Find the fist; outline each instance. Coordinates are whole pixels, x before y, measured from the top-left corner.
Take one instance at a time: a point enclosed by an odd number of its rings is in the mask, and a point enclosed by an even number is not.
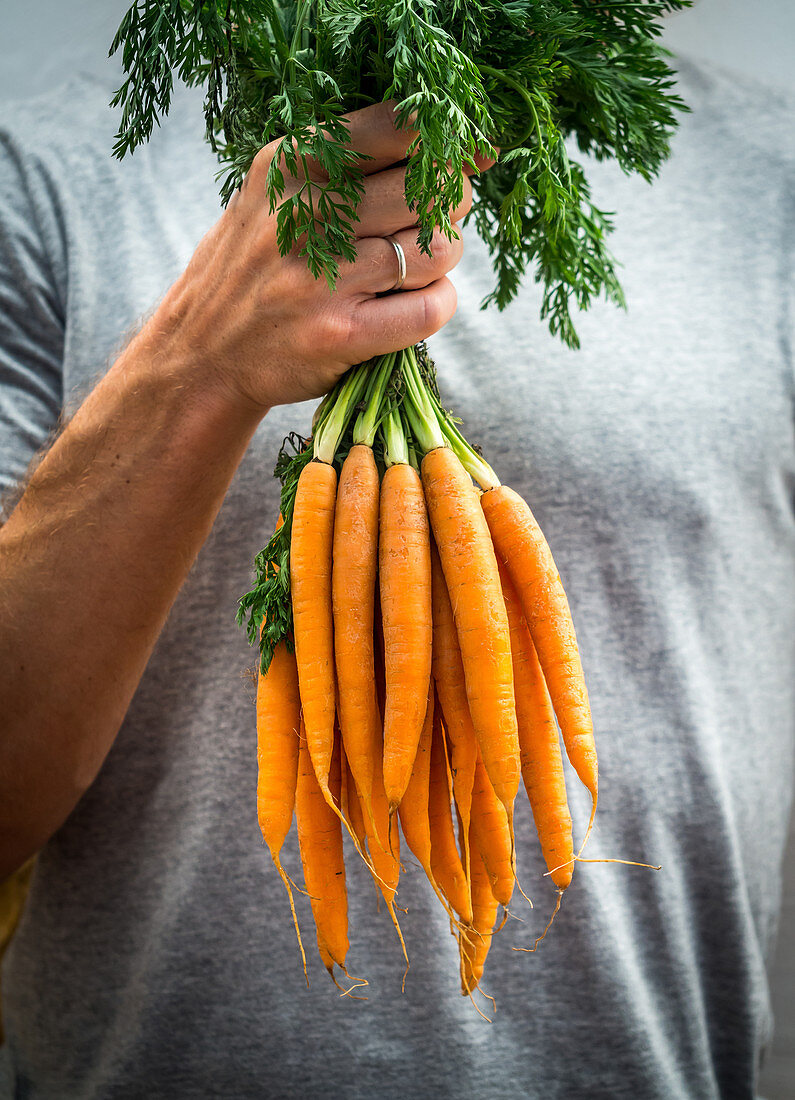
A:
[[[342,264],[335,290],[330,292],[325,279],[314,279],[300,255],[279,255],[276,232],[276,213],[269,210],[265,184],[269,166],[276,153],[278,140],[260,150],[241,188],[218,221],[200,243],[185,272],[171,288],[150,322],[168,334],[193,371],[205,371],[208,384],[220,384],[240,400],[252,403],[264,413],[270,407],[317,397],[328,391],[347,368],[372,356],[406,347],[433,334],[451,318],[456,308],[456,293],[447,275],[463,255],[460,235],[450,240],[437,232],[432,242],[430,256],[419,250],[415,214],[405,205],[405,168],[399,165],[416,134],[396,128],[393,104],[381,103],[347,115],[351,147],[363,155],[364,191],[358,209],[356,261]],[[466,178],[462,205],[449,213],[455,228],[471,206],[471,186]],[[398,242],[405,256],[405,277],[401,289],[386,295],[398,281],[399,255],[387,236]],[[287,176],[287,192],[298,190],[304,181]],[[324,178],[318,166],[310,164],[310,172],[318,181]]]

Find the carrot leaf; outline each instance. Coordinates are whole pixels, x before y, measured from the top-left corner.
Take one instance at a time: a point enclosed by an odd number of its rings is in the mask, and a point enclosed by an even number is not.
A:
[[[384,100],[394,100],[398,122],[417,131],[407,156],[406,199],[416,214],[420,247],[428,252],[435,231],[452,236],[450,213],[462,199],[465,171],[474,169],[477,156],[501,153],[498,165],[473,178],[474,202],[470,217],[491,253],[497,283],[483,303],[506,307],[528,274],[543,286],[541,316],[567,345],[579,346],[573,311],[587,309],[597,297],[624,304],[615,263],[606,244],[614,218],[593,203],[584,168],[570,157],[574,148],[595,159],[615,159],[623,170],[652,180],[669,154],[671,138],[684,105],[674,89],[674,76],[659,40],[662,16],[690,5],[689,0],[469,0],[136,0],[123,18],[110,49],[120,52],[125,77],[112,102],[122,111],[114,152],[121,157],[146,141],[170,110],[175,80],[204,89],[206,134],[221,163],[221,195],[227,203],[264,144],[279,142],[266,181],[267,198],[277,218],[277,241],[283,255],[296,249],[314,275],[334,286],[340,262],[355,258],[357,212],[364,188],[361,160],[349,146],[345,112]],[[300,182],[287,188],[287,171]],[[307,171],[310,158],[322,171]]]

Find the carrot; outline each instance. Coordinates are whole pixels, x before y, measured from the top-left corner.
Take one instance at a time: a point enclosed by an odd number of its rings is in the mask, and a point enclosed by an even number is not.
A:
[[[400,866],[399,836],[395,832],[390,839],[392,848],[385,846],[383,840],[389,836],[389,813],[380,768],[374,771],[371,791],[372,799],[372,815],[368,817],[364,811],[363,798],[357,788],[350,766],[346,760],[347,786],[343,787],[352,827],[364,850],[365,840],[369,847],[375,878],[400,934],[393,906],[399,878]]]
[[[309,896],[317,930],[318,945],[322,955],[324,946],[328,957],[346,973],[345,960],[349,946],[348,933],[347,893],[340,819],[327,802],[318,782],[310,756],[306,737],[302,736],[300,742],[296,804],[299,845],[306,889]],[[341,763],[340,740],[336,737],[332,750],[329,772],[330,795],[339,799],[341,791]],[[326,960],[327,969],[333,974]]]
[[[377,772],[373,780],[372,802],[373,810],[372,822],[366,826],[370,853],[379,887],[399,939],[406,966],[403,978],[404,988],[409,966],[409,960],[404,939],[397,916],[395,901],[400,871],[400,840],[397,828],[390,831],[390,815],[383,780]],[[388,837],[390,842],[386,846],[379,840],[383,837]]]
[[[381,486],[379,533],[380,594],[385,653],[386,693],[384,720],[383,775],[390,816],[394,814],[409,782],[425,715],[431,671],[432,621],[431,612],[431,578],[428,519],[420,479],[414,468],[404,462],[387,467]]]
[[[397,932],[406,963],[406,974],[408,970],[408,955],[394,904],[400,871],[399,837],[395,834],[393,838],[393,850],[387,850],[378,838],[387,836],[389,822],[387,805],[380,771],[376,771],[373,777],[372,800],[373,816],[368,818],[363,805],[363,800],[356,787],[355,780],[345,755],[343,745],[343,769],[341,803],[343,817],[348,819],[362,853],[368,843],[375,880],[387,906],[389,914]]]
[[[319,933],[318,934],[317,941],[320,958],[336,985],[341,988],[334,975],[334,960],[331,955],[327,946]]]
[[[516,591],[505,566],[500,563],[500,573],[510,628],[516,703],[523,780],[530,803],[543,854],[553,881],[560,890],[566,889],[571,882],[574,863],[571,815],[569,811],[557,723],[547,687]]]
[[[435,706],[434,696],[430,691],[422,731],[410,780],[398,810],[400,823],[406,843],[419,862],[436,894],[448,915],[457,924],[451,907],[435,879],[432,867],[432,843],[429,813],[429,792]]]
[[[434,879],[463,923],[470,924],[472,919],[472,905],[468,882],[457,847],[451,809],[451,793],[448,781],[448,769],[440,709],[435,707],[433,718],[428,800],[428,812],[431,847],[431,868]]]
[[[471,479],[452,450],[446,446],[427,452],[422,463],[422,479],[432,526],[454,615],[465,675],[470,713],[483,760],[494,788],[512,823],[513,804],[518,790],[520,774],[518,735],[513,693],[513,679],[508,626],[493,546]]]
[[[378,838],[389,836],[389,811],[382,779],[376,773],[374,777],[372,798],[373,814],[371,821],[364,820],[371,857],[379,882],[379,886],[390,911],[397,890],[400,868],[400,849],[398,833],[395,829],[389,839],[389,845],[385,848]]]
[[[478,748],[466,693],[465,675],[456,633],[454,618],[441,565],[435,543],[431,544],[433,627],[432,673],[445,727],[451,746],[451,765],[454,796],[461,824],[464,853],[463,865],[468,880],[469,876],[469,827],[474,779]]]
[[[498,557],[506,563],[523,609],[560,727],[569,760],[592,797],[591,825],[595,813],[598,791],[598,768],[590,707],[568,601],[549,547],[526,502],[510,488],[501,486],[482,494],[482,505]]]
[[[471,838],[478,853],[484,862],[495,899],[505,907],[509,904],[515,883],[515,878],[512,855],[512,840],[506,812],[493,789],[480,755],[477,762],[473,792],[471,822]],[[470,857],[474,862],[474,852]]]
[[[491,882],[483,860],[473,836],[470,841],[471,855],[471,887],[474,930],[477,934],[468,938],[460,937],[462,993],[470,996],[478,986],[483,975],[485,963],[492,941],[499,903],[492,893]]]
[[[300,704],[295,656],[288,651],[286,643],[282,641],[276,647],[267,674],[259,673],[256,704],[258,777],[257,786],[257,802],[258,818],[263,837],[277,866],[279,853],[290,827],[294,810],[298,760]]]
[[[342,780],[340,805],[342,816],[350,822],[351,828],[361,849],[364,850],[366,839],[365,821],[359,796],[349,762],[345,753],[343,744],[342,753],[343,757]]]
[[[379,590],[376,590],[374,613],[374,646],[375,668],[376,694],[379,711],[379,719],[385,713],[386,693],[385,653],[383,630],[383,620],[381,611]],[[383,725],[381,725],[381,742],[383,741]],[[383,751],[383,743],[381,743],[381,753]]]
[[[336,499],[333,542],[332,595],[339,720],[346,757],[368,816],[372,819],[372,791],[374,770],[380,767],[381,726],[376,695],[373,643],[374,625],[374,602],[378,556],[379,479],[372,448],[358,444],[351,449],[342,467]]]
[[[399,818],[404,837],[409,848],[415,856],[435,887],[431,866],[431,842],[428,809],[429,784],[434,710],[434,694],[429,692],[426,703],[426,711],[422,730],[409,783],[399,806]]]
[[[294,903],[291,880],[281,865],[280,852],[291,824],[295,804],[299,748],[300,704],[295,656],[287,648],[283,640],[275,649],[267,673],[260,672],[258,679],[256,709],[258,775],[257,780],[257,808],[259,825],[277,871],[286,889],[306,976],[306,959]]]
[[[297,486],[292,523],[290,554],[290,574],[295,643],[301,701],[308,749],[319,785],[327,802],[331,801],[328,779],[334,740],[336,697],[334,669],[333,619],[331,585],[333,529],[337,477],[332,465],[313,460],[304,467]]]

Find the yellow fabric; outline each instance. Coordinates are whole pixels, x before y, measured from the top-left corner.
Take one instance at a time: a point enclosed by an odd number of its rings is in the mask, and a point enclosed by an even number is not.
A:
[[[11,940],[19,921],[27,894],[32,871],[35,860],[31,859],[8,878],[0,884],[0,963]],[[0,989],[0,1042],[3,1037],[1,1008],[2,1002],[2,993]]]

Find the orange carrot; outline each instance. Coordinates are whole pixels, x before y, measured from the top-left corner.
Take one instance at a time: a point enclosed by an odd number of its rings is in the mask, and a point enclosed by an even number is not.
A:
[[[526,502],[510,488],[501,486],[483,493],[482,506],[499,558],[506,563],[523,609],[551,697],[568,756],[577,774],[591,795],[593,804],[591,822],[596,808],[598,788],[597,760],[589,702],[568,601],[549,547]]]
[[[431,867],[431,841],[428,812],[429,798],[429,784],[434,706],[433,692],[428,694],[426,705],[426,712],[410,780],[399,807],[399,819],[407,845],[416,857],[434,885]]]
[[[448,769],[440,709],[435,707],[432,728],[432,740],[428,800],[428,814],[431,845],[431,869],[433,878],[463,923],[470,924],[472,919],[472,905],[467,878],[463,868],[457,847],[451,809],[451,793],[448,781]]]
[[[400,873],[399,837],[395,831],[392,837],[392,849],[386,848],[379,838],[389,836],[389,814],[379,768],[373,775],[372,798],[372,819],[367,816],[349,764],[345,759],[343,774],[342,797],[342,815],[348,819],[363,853],[367,842],[376,882],[383,897],[399,938],[408,969],[408,957],[394,902]]]
[[[515,879],[512,857],[512,841],[506,811],[495,793],[487,774],[482,759],[478,756],[473,793],[471,823],[471,838],[485,865],[495,899],[505,907],[509,904],[514,889]],[[474,853],[470,856],[474,862]]]
[[[331,976],[333,980],[337,983],[333,973],[334,961],[325,943],[318,933],[318,948],[321,960]]]
[[[523,780],[531,806],[542,851],[553,881],[560,890],[567,888],[571,881],[574,862],[571,815],[569,811],[557,723],[549,694],[518,596],[505,566],[500,563],[500,573],[510,628],[516,704]]]
[[[461,824],[464,852],[463,869],[469,879],[469,827],[474,779],[478,747],[467,698],[464,670],[455,627],[455,622],[439,557],[434,542],[431,547],[433,627],[432,672],[445,727],[451,746],[451,765],[454,796]]]
[[[306,886],[316,925],[319,948],[325,947],[329,957],[345,971],[345,961],[349,945],[348,936],[347,894],[340,819],[327,802],[319,785],[309,753],[307,739],[302,736],[300,743],[296,805],[299,844]],[[339,799],[341,788],[341,756],[338,737],[333,746],[329,772],[330,796]]]
[[[427,453],[422,461],[422,477],[429,513],[453,611],[465,675],[469,707],[481,754],[494,788],[512,820],[513,803],[518,790],[520,767],[508,625],[500,587],[495,554],[471,479],[451,449],[443,446]]]
[[[376,694],[378,703],[379,721],[385,712],[386,692],[385,657],[384,647],[383,624],[380,602],[380,593],[376,590],[374,613],[374,647]],[[383,752],[383,727],[381,723],[381,752]]]
[[[280,862],[280,852],[291,824],[295,804],[299,749],[300,703],[295,656],[287,648],[283,640],[275,649],[267,673],[259,673],[256,704],[258,773],[257,786],[257,808],[260,827],[274,863],[287,892],[305,971],[306,961],[295,908],[291,882]]]
[[[334,670],[333,621],[331,585],[333,528],[337,477],[333,466],[313,460],[304,467],[298,482],[293,513],[290,554],[291,594],[300,694],[308,749],[319,785],[326,801],[330,802],[328,779],[334,740],[336,693]]]
[[[343,464],[336,500],[333,545],[332,592],[339,720],[347,759],[368,816],[372,818],[372,790],[374,769],[380,766],[381,725],[376,696],[373,645],[375,592],[378,557],[379,481],[372,447],[357,445],[351,449]]]
[[[470,841],[471,855],[471,882],[474,935],[460,938],[462,990],[463,995],[471,995],[478,986],[483,974],[485,963],[493,938],[493,932],[498,910],[498,903],[492,892],[491,881],[473,836]]]
[[[342,780],[340,807],[344,818],[350,822],[351,828],[362,850],[365,848],[366,840],[365,820],[360,799],[352,772],[344,750],[343,743],[343,757]]]
[[[428,519],[419,476],[410,464],[398,463],[387,468],[381,485],[379,540],[380,593],[385,651],[386,693],[384,724],[383,776],[390,815],[394,813],[408,785],[425,715],[431,668],[432,620],[431,613],[431,578]]]
[[[373,816],[371,821],[365,820],[369,848],[374,868],[379,880],[378,884],[390,910],[397,890],[400,868],[400,847],[398,830],[394,829],[390,836],[389,827],[389,812],[382,778],[376,773],[373,780],[372,800],[373,808]],[[379,838],[388,838],[390,843],[385,847]]]
[[[452,908],[435,880],[431,864],[432,845],[429,814],[429,788],[435,702],[431,691],[410,781],[398,810],[400,823],[406,843],[422,867],[433,889],[451,920],[458,924]]]
[[[382,777],[377,771],[373,778],[372,801],[373,814],[372,821],[366,824],[369,850],[378,884],[397,934],[407,967],[403,977],[404,984],[409,965],[409,961],[406,946],[397,916],[395,901],[400,871],[400,841],[398,829],[394,828],[390,831],[390,821],[389,810]],[[388,843],[384,845],[380,838],[388,838]]]
[[[256,700],[258,773],[257,794],[258,818],[263,837],[277,866],[279,853],[290,827],[294,808],[298,761],[300,704],[295,656],[288,651],[286,643],[282,641],[276,646],[267,673],[259,675]]]

